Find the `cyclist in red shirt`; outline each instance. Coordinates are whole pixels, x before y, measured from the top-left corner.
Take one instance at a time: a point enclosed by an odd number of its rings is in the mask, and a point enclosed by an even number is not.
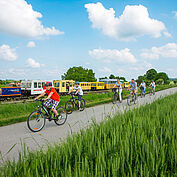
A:
[[[43,104],[47,107],[48,107],[52,104],[51,110],[54,112],[56,116],[58,116],[58,112],[57,112],[56,108],[60,101],[60,98],[56,90],[54,90],[56,89],[52,87],[52,83],[50,82],[46,82],[45,87],[46,85],[46,91],[40,95],[35,98],[34,100],[36,100],[40,98],[41,97],[42,97],[46,94],[48,95],[47,98],[44,99],[44,101],[47,101]]]

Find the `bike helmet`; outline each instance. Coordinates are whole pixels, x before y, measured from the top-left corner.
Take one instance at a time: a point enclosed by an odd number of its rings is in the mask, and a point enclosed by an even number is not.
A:
[[[47,82],[46,81],[45,86],[52,86],[52,82]]]
[[[74,83],[79,85],[79,82],[77,81]]]

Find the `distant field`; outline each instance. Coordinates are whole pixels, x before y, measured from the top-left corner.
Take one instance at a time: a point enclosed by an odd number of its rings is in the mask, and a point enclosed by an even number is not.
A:
[[[0,126],[3,126],[15,123],[20,122],[26,121],[30,113],[36,109],[37,109],[37,105],[40,103],[35,102],[32,102],[28,103],[24,103],[26,104],[21,103],[15,104],[1,105],[0,103]],[[107,103],[112,101],[112,97],[113,93],[111,91],[105,94],[94,94],[84,95],[83,97],[86,101],[86,106],[88,107],[96,105],[101,104]],[[173,86],[165,85],[160,85],[156,87],[156,91],[162,90],[165,89],[170,88]],[[61,99],[60,106],[64,106],[66,102],[69,98],[69,96],[61,96]],[[129,91],[125,90],[123,92],[123,98],[125,99],[129,93]],[[149,93],[150,89],[149,87],[146,92]],[[139,91],[140,93],[140,90]]]
[[[123,114],[118,114],[113,118],[102,122],[98,125],[93,123],[91,127],[86,130],[82,130],[80,134],[74,134],[61,144],[53,147],[48,147],[48,151],[31,152],[23,158],[21,158],[16,162],[10,162],[0,169],[0,176],[16,177],[17,176],[28,176],[32,177],[43,176],[50,177],[59,176],[64,177],[69,176],[76,177],[97,176],[101,177],[106,176],[110,177],[125,176],[177,176],[177,106],[176,102],[177,98],[177,93],[175,94],[158,100],[151,104],[145,105],[131,111],[128,111]]]

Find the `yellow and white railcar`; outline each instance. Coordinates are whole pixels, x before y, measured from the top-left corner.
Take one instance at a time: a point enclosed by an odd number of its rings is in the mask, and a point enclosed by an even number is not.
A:
[[[56,80],[52,83],[54,83],[54,88],[55,86],[56,91],[62,95],[63,95],[69,92],[74,86],[75,81],[71,80]]]
[[[91,83],[89,82],[80,82],[79,84],[83,91],[87,91],[91,90]]]
[[[104,82],[90,82],[91,84],[91,90],[104,90]]]

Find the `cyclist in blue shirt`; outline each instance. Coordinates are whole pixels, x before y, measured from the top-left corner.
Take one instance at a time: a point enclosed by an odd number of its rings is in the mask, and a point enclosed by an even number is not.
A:
[[[116,92],[118,93],[119,91],[119,99],[121,103],[122,101],[122,94],[121,96],[122,92],[122,89],[123,85],[121,81],[120,83],[120,79],[117,79],[117,83],[113,86],[113,88],[117,87]]]
[[[137,98],[137,84],[134,79],[132,79],[127,89],[128,91],[131,86],[131,94],[133,92],[135,94],[135,98]]]

